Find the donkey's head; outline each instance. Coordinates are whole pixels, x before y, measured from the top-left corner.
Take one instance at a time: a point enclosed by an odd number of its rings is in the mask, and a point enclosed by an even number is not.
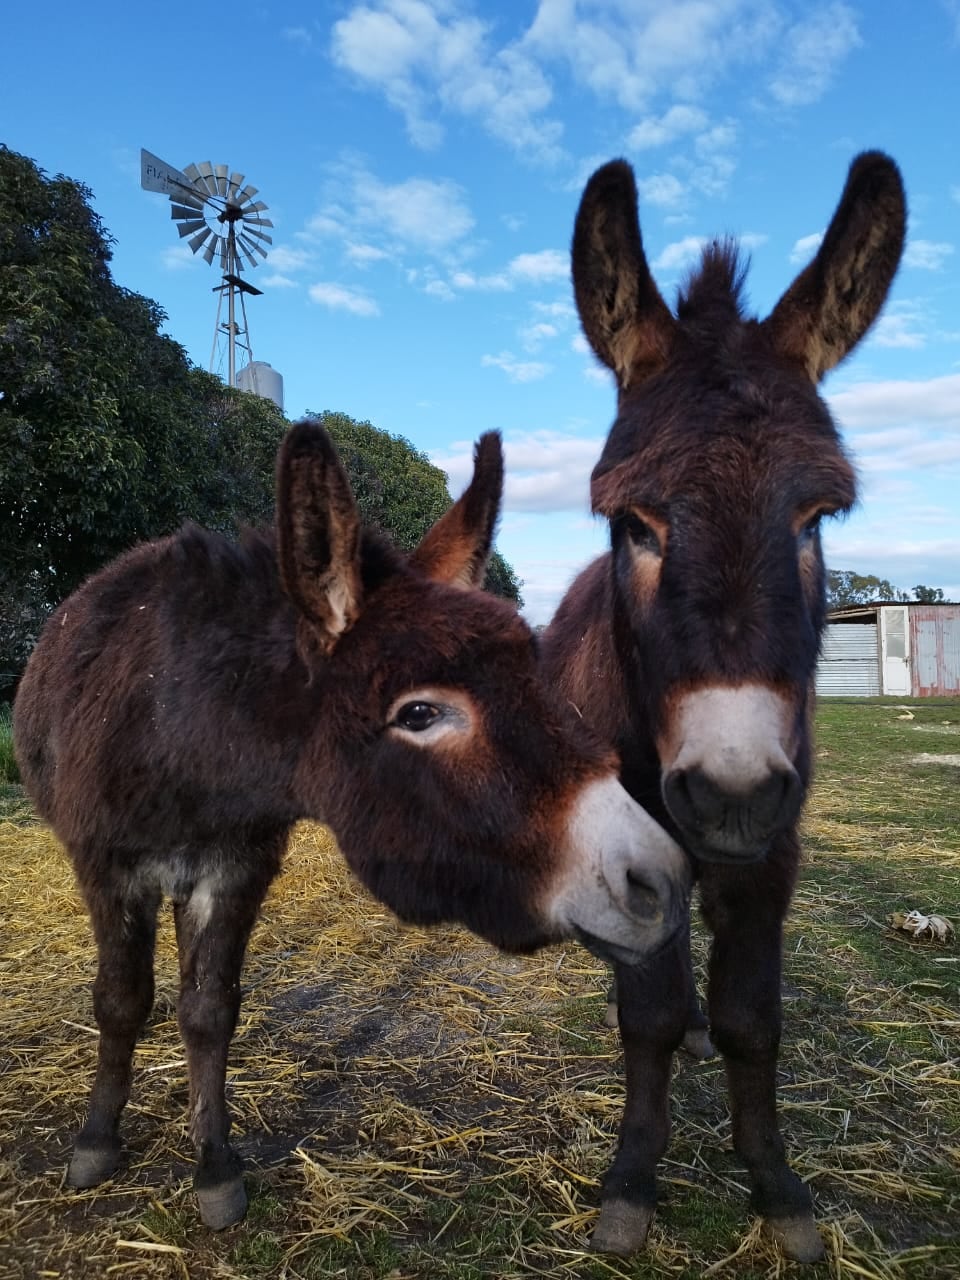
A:
[[[642,247],[633,172],[622,160],[609,163],[592,177],[582,198],[573,241],[573,281],[583,328],[596,354],[615,372],[619,412],[592,478],[592,507],[610,520],[619,649],[638,699],[631,713],[660,759],[663,801],[691,848],[706,859],[739,860],[762,857],[772,837],[795,822],[809,777],[808,700],[826,608],[819,526],[823,518],[848,510],[855,499],[855,476],[816,384],[857,345],[879,312],[897,268],[904,236],[905,204],[898,168],[881,153],[865,153],[853,161],[841,200],[815,257],[763,322],[744,317],[740,295],[743,271],[733,244],[711,244],[671,314],[654,283]]]
[[[308,696],[319,714],[298,768],[297,789],[306,811],[328,820],[351,867],[372,892],[404,919],[424,924],[453,919],[502,947],[523,950],[575,935],[614,957],[632,960],[669,939],[685,907],[689,875],[680,848],[619,786],[616,760],[567,716],[538,677],[535,641],[514,607],[478,590],[490,551],[501,498],[502,462],[499,436],[488,433],[476,447],[474,480],[409,557],[362,532],[350,487],[326,433],[316,424],[302,422],[287,435],[278,460],[278,551],[282,581],[298,612],[298,650],[311,679]]]

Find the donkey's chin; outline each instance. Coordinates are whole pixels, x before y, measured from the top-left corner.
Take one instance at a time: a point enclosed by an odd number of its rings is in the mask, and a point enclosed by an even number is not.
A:
[[[720,834],[705,837],[702,833],[693,833],[683,832],[682,839],[683,845],[698,862],[731,866],[743,866],[762,862],[768,854],[771,844],[771,839],[749,843]]]
[[[673,940],[680,928],[680,918],[671,926],[667,925],[658,930],[655,938],[651,938],[651,944],[640,950],[635,950],[626,946],[602,939],[575,925],[574,933],[580,943],[594,956],[607,963],[615,963],[634,968],[640,968],[662,950]]]

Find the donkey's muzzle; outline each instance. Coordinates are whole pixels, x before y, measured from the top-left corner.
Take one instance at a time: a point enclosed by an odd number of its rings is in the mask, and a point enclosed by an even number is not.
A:
[[[745,791],[732,791],[698,767],[670,770],[663,779],[663,796],[670,814],[680,829],[685,844],[694,855],[706,861],[756,861],[764,856],[773,838],[796,822],[802,805],[803,789],[797,771],[791,767],[772,769]]]

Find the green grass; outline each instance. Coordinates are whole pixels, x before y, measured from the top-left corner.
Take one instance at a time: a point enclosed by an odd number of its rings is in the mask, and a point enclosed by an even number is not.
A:
[[[0,786],[16,784],[20,781],[18,768],[14,756],[11,709],[8,705],[0,704]]]

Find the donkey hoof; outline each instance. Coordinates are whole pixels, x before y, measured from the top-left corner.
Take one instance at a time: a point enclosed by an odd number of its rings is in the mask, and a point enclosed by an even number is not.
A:
[[[804,1216],[777,1218],[768,1218],[764,1220],[765,1234],[780,1246],[786,1256],[801,1263],[816,1263],[823,1259],[825,1252],[823,1243],[812,1216]]]
[[[220,1231],[242,1220],[247,1210],[248,1203],[242,1177],[215,1186],[196,1189],[201,1221],[209,1230]]]
[[[79,1145],[75,1146],[66,1177],[66,1183],[69,1187],[77,1189],[86,1189],[94,1187],[111,1177],[119,1165],[120,1145],[116,1143],[96,1146]]]
[[[591,1249],[595,1252],[609,1253],[621,1257],[629,1257],[644,1245],[654,1213],[654,1207],[635,1203],[620,1199],[602,1201],[599,1219],[591,1240]]]
[[[699,1060],[706,1060],[716,1055],[716,1050],[710,1038],[707,1028],[691,1027],[685,1033],[680,1047],[692,1057]]]
[[[614,1001],[609,1001],[606,1006],[602,1024],[609,1029],[617,1029],[619,1024],[618,1017],[618,1004]]]

